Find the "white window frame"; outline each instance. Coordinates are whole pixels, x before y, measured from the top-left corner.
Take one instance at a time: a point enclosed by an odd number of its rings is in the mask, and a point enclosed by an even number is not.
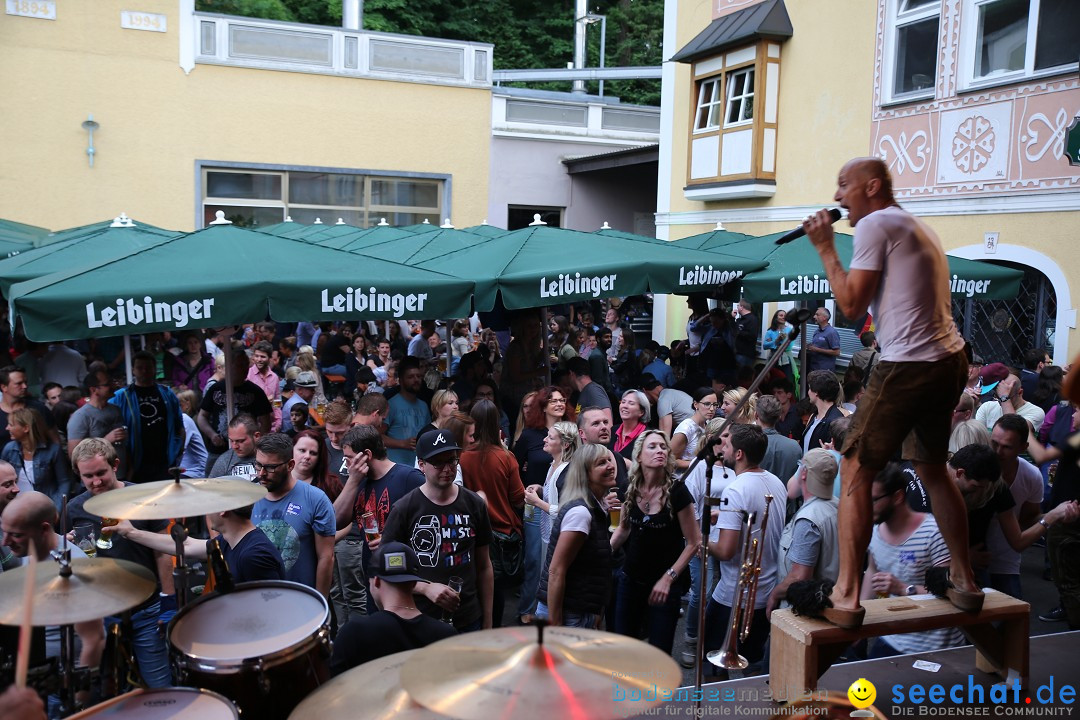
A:
[[[904,0],[887,0],[886,9],[886,27],[884,36],[882,86],[884,102],[891,103],[934,98],[940,64],[935,56],[935,69],[933,81],[927,89],[901,93],[895,93],[897,63],[896,54],[899,48],[899,31],[904,27],[921,22],[936,16],[938,20],[939,37],[942,9],[942,5],[940,1],[909,10],[903,10]]]
[[[721,123],[709,121],[722,116],[724,110],[723,75],[719,74],[698,81],[698,98],[694,116],[694,133],[712,132],[720,129]],[[705,127],[697,127],[703,111],[707,112]],[[705,101],[706,88],[711,89],[711,99]]]
[[[205,207],[209,205],[243,207],[253,207],[282,210],[282,220],[292,209],[319,210],[327,211],[320,218],[324,224],[333,224],[339,216],[333,213],[357,213],[362,220],[366,218],[368,227],[375,225],[380,217],[395,214],[409,214],[428,217],[437,224],[442,216],[448,178],[418,174],[407,174],[397,175],[390,173],[359,171],[337,168],[319,168],[299,166],[269,169],[265,166],[234,164],[217,165],[209,162],[201,165],[198,222],[201,228]],[[364,205],[319,205],[289,202],[289,181],[291,173],[322,173],[355,175],[363,181]],[[276,199],[249,199],[207,195],[208,175],[211,173],[273,175],[281,178],[281,197]],[[371,183],[381,180],[400,181],[435,185],[437,190],[437,206],[404,206],[372,203]]]
[[[963,0],[961,37],[958,66],[961,91],[972,90],[1052,76],[1075,71],[1080,65],[1077,61],[1038,71],[1034,70],[1039,12],[1042,0],[1029,0],[1027,32],[1024,69],[984,78],[975,78],[975,59],[978,49],[977,45],[980,8],[1003,0]]]
[[[744,67],[725,72],[724,128],[730,128],[753,124],[754,120],[753,106],[756,96],[756,86],[757,78],[755,65],[752,64]],[[751,117],[747,119],[741,119],[729,122],[728,117],[733,106],[738,101],[741,116],[746,103],[749,102],[751,107]],[[740,85],[745,86],[746,82],[744,78],[748,75],[753,75],[748,93],[741,93],[735,96],[736,79],[740,80]]]

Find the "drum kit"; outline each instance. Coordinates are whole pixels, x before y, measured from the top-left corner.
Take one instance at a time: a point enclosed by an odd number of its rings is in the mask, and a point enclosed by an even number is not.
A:
[[[638,640],[599,631],[560,627],[517,627],[470,633],[368,663],[330,680],[330,612],[326,600],[311,588],[284,580],[239,583],[226,593],[223,587],[181,607],[167,628],[169,651],[176,681],[185,687],[131,690],[69,717],[98,718],[232,720],[326,720],[330,718],[452,718],[482,720],[540,714],[599,720],[636,715],[659,703],[680,684],[680,670],[670,656]],[[58,553],[59,573],[34,572],[32,591],[26,587],[26,567],[0,574],[0,625],[25,623],[24,596],[33,593],[32,626],[59,625],[71,636],[71,625],[125,612],[145,601],[157,586],[151,573],[135,563],[99,557],[72,560],[66,544]],[[85,502],[86,511],[116,519],[171,519],[217,512],[253,504],[265,491],[260,486],[225,478],[186,480],[175,479],[111,490]],[[75,675],[72,652],[61,659],[64,694],[61,708],[74,710]],[[187,581],[186,571],[177,574],[178,588]]]

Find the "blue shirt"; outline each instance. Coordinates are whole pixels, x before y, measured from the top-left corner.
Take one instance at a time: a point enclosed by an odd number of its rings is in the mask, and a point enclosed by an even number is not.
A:
[[[280,553],[285,569],[285,579],[315,588],[317,561],[315,536],[335,536],[336,524],[333,507],[325,493],[320,489],[298,480],[293,489],[279,500],[261,499],[253,506],[251,521],[261,530]]]
[[[814,333],[811,344],[816,347],[827,349],[840,349],[839,334],[833,326],[829,325],[823,329],[819,327]],[[836,362],[836,356],[826,355],[819,353],[808,353],[808,362],[810,371],[819,370],[835,370]]]
[[[420,400],[416,399],[410,402],[399,393],[389,399],[389,409],[387,417],[387,436],[399,440],[404,440],[416,437],[418,432],[431,421],[428,406]],[[413,466],[416,460],[415,452],[408,450],[387,448],[387,455],[389,459],[397,463]]]
[[[652,375],[666,388],[675,386],[676,382],[675,376],[670,366],[661,359],[655,359],[642,369],[642,374],[647,373]]]

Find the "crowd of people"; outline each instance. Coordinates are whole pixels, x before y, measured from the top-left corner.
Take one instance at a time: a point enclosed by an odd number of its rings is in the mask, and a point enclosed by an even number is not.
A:
[[[840,559],[837,522],[842,442],[877,358],[874,332],[863,333],[864,348],[838,376],[829,312],[818,308],[805,398],[798,394],[798,361],[780,342],[788,328],[781,310],[764,333],[751,305],[704,310],[693,297],[686,339],[667,347],[637,340],[616,303],[518,314],[505,330],[480,327],[477,317],[444,327],[426,320],[383,335],[367,323],[284,326],[264,322],[230,336],[154,337],[132,357],[133,383],[124,386],[115,373],[121,364],[90,347],[74,377],[82,386],[60,385],[47,363],[0,369],[0,411],[6,418],[0,456],[4,542],[1,568],[12,568],[26,555],[26,535],[42,542],[87,523],[100,534],[102,519],[81,509],[86,498],[136,483],[165,479],[174,467],[188,477],[227,476],[263,484],[268,495],[253,506],[216,514],[196,526],[184,549],[195,562],[207,558],[206,539],[217,538],[237,581],[289,579],[324,594],[333,608],[335,674],[385,652],[419,647],[449,634],[541,619],[577,627],[602,628],[641,638],[670,653],[683,615],[686,650],[677,658],[690,667],[699,640],[707,651],[721,648],[735,604],[746,513],[769,518],[750,631],[737,650],[755,664],[768,657],[769,613],[786,604],[787,589],[802,579],[836,580]],[[1020,551],[1046,541],[1049,572],[1061,592],[1061,606],[1045,609],[1044,619],[1080,627],[1080,598],[1073,555],[1080,479],[1069,439],[1080,416],[1062,388],[1064,373],[1041,349],[1028,353],[1021,368],[971,359],[969,380],[953,414],[948,471],[968,510],[969,546],[978,583],[1021,598]],[[893,461],[872,480],[873,528],[860,597],[925,594],[927,569],[950,561],[929,497],[912,465]],[[162,626],[175,611],[171,555],[176,552],[165,521],[119,521],[111,548],[98,554],[135,561],[156,573],[159,592],[134,610],[132,628],[140,675],[150,688],[172,684]],[[879,637],[864,650],[872,657],[949,647],[962,641],[956,630]],[[79,625],[81,664],[100,662],[102,625]],[[754,394],[746,391],[762,361],[776,351],[784,356]],[[706,495],[723,498],[703,539],[700,520]],[[230,372],[234,415],[227,416],[225,371]],[[61,528],[57,511],[69,495],[67,526]],[[696,552],[704,541],[711,561],[704,569]],[[224,343],[231,343],[232,363],[224,367]],[[707,575],[706,596],[697,597],[702,572]],[[704,628],[696,621],[701,602],[706,603]]]

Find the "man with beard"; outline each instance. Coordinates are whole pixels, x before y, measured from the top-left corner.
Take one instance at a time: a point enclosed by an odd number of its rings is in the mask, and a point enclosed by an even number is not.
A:
[[[935,566],[948,566],[950,554],[933,515],[912,511],[906,499],[907,476],[897,463],[890,463],[872,482],[873,529],[869,550],[868,564],[862,584],[861,600],[877,597],[921,595],[926,593],[925,576],[928,569]],[[921,632],[882,636],[870,648],[870,658],[878,658],[943,649],[961,644],[964,636],[956,627]]]
[[[262,530],[279,551],[285,566],[287,580],[299,582],[315,589],[328,599],[332,577],[335,528],[333,507],[323,491],[307,483],[298,481],[291,472],[294,465],[292,440],[281,432],[260,437],[256,442],[254,466],[257,480],[267,489],[267,496],[254,504],[251,521]]]
[[[402,359],[399,365],[400,391],[389,399],[389,409],[386,433],[383,439],[390,458],[394,462],[412,466],[416,460],[415,448],[417,440],[417,433],[431,421],[428,405],[418,398],[423,380],[423,372],[419,359],[411,356]]]

